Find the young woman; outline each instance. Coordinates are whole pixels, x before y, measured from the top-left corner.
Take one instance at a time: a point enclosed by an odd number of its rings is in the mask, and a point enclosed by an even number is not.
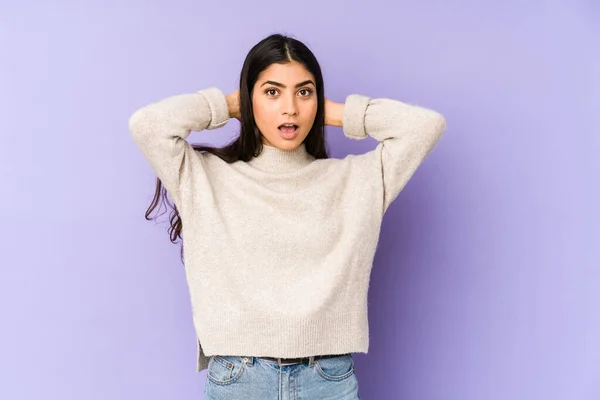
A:
[[[277,34],[264,38],[250,50],[243,65],[238,90],[226,96],[215,86],[192,93],[173,96],[137,110],[128,121],[134,140],[157,176],[156,193],[145,218],[168,194],[172,200],[170,235],[172,241],[182,237],[186,275],[189,286],[198,353],[197,372],[207,368],[206,399],[359,399],[352,352],[367,353],[369,343],[367,298],[370,275],[383,215],[445,130],[445,118],[435,111],[390,99],[375,99],[352,93],[341,104],[325,98],[321,68],[311,51],[298,40]],[[324,131],[326,125],[342,127],[345,136],[359,140],[370,136],[380,142],[373,151],[338,159],[328,159]],[[241,122],[240,136],[221,149],[187,143],[190,132],[223,127],[233,117]]]

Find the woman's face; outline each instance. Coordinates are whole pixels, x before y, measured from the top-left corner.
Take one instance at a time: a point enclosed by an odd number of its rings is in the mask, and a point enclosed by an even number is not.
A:
[[[253,88],[252,101],[255,122],[262,135],[262,140],[264,144],[276,147],[285,150],[292,150],[299,146],[304,140],[312,128],[317,111],[318,103],[314,76],[298,62],[293,61],[285,64],[272,64],[260,74]],[[295,126],[287,128],[282,124],[292,124]]]

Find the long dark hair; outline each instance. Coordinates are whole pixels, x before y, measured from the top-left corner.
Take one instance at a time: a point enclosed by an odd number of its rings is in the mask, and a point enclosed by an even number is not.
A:
[[[192,144],[193,150],[209,152],[219,157],[228,163],[232,163],[239,160],[247,161],[261,154],[263,146],[261,134],[256,125],[252,105],[252,94],[254,86],[261,72],[268,68],[271,64],[278,63],[282,64],[295,61],[301,64],[312,73],[315,79],[318,104],[314,123],[304,142],[307,152],[317,159],[328,158],[324,131],[325,127],[324,88],[323,78],[320,66],[312,51],[304,44],[298,40],[281,34],[272,34],[259,42],[250,50],[246,57],[241,71],[239,83],[241,124],[240,134],[235,140],[221,148],[217,148],[206,145]],[[169,219],[170,226],[169,230],[170,242],[177,243],[177,238],[181,239],[182,223],[177,207],[168,199],[166,190],[157,177],[154,197],[145,214],[147,220],[157,219],[162,213],[153,217],[149,217],[153,210],[162,203],[172,209]],[[183,262],[183,243],[181,253]]]

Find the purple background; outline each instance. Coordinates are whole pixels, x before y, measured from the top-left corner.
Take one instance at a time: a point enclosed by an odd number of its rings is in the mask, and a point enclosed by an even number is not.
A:
[[[371,342],[369,353],[355,355],[361,395],[363,399],[468,400],[600,400],[600,186],[600,7],[596,1],[327,1],[126,1],[3,1],[0,7],[0,168],[2,172],[0,302],[0,399],[202,399],[206,371],[195,373],[195,342],[184,270],[179,260],[179,246],[168,242],[166,216],[157,225],[142,218],[154,192],[154,175],[131,140],[126,121],[135,109],[164,97],[215,85],[227,92],[234,90],[245,54],[260,39],[276,30],[295,35],[313,49],[324,70],[327,96],[339,102],[351,93],[393,98],[433,108],[446,115],[448,128],[443,138],[386,214],[373,272],[369,299]],[[375,149],[375,140],[349,141],[339,128],[327,128],[332,157]],[[240,126],[233,121],[221,130],[192,134],[191,141],[224,145]]]

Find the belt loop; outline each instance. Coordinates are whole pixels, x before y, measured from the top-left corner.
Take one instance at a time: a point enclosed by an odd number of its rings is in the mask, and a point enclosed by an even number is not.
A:
[[[309,356],[309,367],[312,367],[314,363],[314,358],[316,357],[312,356]]]

